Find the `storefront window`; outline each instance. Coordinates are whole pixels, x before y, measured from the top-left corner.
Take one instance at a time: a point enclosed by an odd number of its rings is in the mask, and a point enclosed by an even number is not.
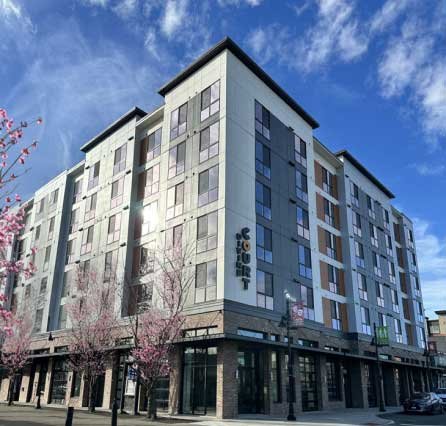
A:
[[[337,363],[333,360],[327,360],[326,365],[327,388],[329,401],[337,401],[341,399],[340,390],[340,386],[339,367]]]
[[[280,353],[277,351],[272,351],[271,354],[271,390],[273,402],[277,403],[281,401],[281,393],[280,370]]]
[[[301,383],[302,405],[303,411],[312,411],[318,409],[317,382],[316,377],[316,370],[315,361],[314,357],[309,355],[299,356],[299,367]]]
[[[51,389],[50,402],[57,404],[65,404],[68,376],[68,364],[66,360],[62,359],[55,359],[53,366],[53,374],[52,378]]]

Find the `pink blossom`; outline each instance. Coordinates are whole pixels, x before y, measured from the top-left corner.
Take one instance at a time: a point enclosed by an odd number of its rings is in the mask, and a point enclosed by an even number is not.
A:
[[[26,156],[30,154],[29,150],[27,149],[29,148],[23,148],[21,151],[22,154]]]
[[[19,161],[20,164],[24,164],[25,163],[25,159],[23,157],[19,157],[18,161]]]
[[[19,194],[15,194],[15,200],[18,202],[22,201],[21,200],[21,198]]]

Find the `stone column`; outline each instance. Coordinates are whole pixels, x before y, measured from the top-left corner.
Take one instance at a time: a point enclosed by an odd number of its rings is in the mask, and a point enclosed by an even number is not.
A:
[[[178,414],[180,407],[180,399],[182,383],[182,346],[176,346],[170,357],[169,361],[171,366],[170,374],[169,387],[169,404],[168,411],[170,415]]]
[[[319,407],[319,411],[327,408],[329,404],[328,395],[327,381],[326,364],[326,355],[320,355],[316,357],[317,379],[318,393]]]
[[[48,404],[50,401],[50,392],[52,379],[53,371],[53,366],[54,362],[52,356],[48,361],[48,366],[47,375],[45,383],[45,388],[42,395],[41,402],[44,403]]]
[[[114,397],[113,388],[114,363],[113,356],[106,361],[106,368],[104,382],[104,389],[103,396],[102,407],[109,409],[112,407]]]
[[[361,408],[368,407],[367,390],[367,380],[365,370],[364,362],[357,360],[349,359],[345,366],[347,369],[350,376],[351,402],[353,408]],[[373,370],[369,372],[373,375]]]
[[[216,412],[217,418],[225,419],[226,418],[233,418],[238,416],[238,388],[237,369],[238,365],[237,352],[237,342],[222,341],[218,346],[217,361],[217,379]]]

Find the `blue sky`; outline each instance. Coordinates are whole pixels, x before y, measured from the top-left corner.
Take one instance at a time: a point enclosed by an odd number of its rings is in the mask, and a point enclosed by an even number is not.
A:
[[[0,73],[1,107],[7,108],[18,120],[43,115],[45,122],[36,135],[42,143],[32,159],[32,168],[22,181],[21,192],[26,196],[52,177],[82,159],[79,146],[135,104],[148,111],[163,102],[156,92],[160,86],[201,53],[224,36],[229,35],[238,43],[322,125],[314,134],[333,150],[347,148],[398,196],[394,204],[414,220],[425,303],[429,316],[437,309],[446,308],[446,0],[390,0],[384,1],[342,0],[34,0],[0,0],[0,51],[2,58]]]

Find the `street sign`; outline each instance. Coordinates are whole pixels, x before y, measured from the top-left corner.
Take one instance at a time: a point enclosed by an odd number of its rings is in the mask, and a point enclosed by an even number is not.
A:
[[[376,329],[376,334],[377,344],[380,346],[385,346],[389,345],[389,339],[388,326],[377,326]]]
[[[291,304],[290,311],[291,322],[293,326],[303,326],[304,324],[304,307],[303,303],[301,301],[297,302],[294,302]]]

